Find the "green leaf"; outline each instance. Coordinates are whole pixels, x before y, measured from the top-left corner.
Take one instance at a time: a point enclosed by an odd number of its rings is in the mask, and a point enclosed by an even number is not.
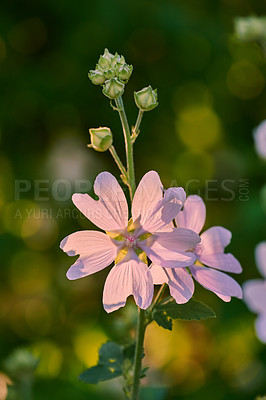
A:
[[[103,344],[99,351],[99,357],[98,364],[88,369],[82,373],[79,377],[80,380],[86,383],[96,384],[100,382],[112,379],[122,375],[126,370],[130,369],[133,363],[134,359],[135,347],[135,343],[124,346],[121,346],[116,343],[110,341],[104,344]]]
[[[167,300],[165,300],[157,304],[153,311],[152,315],[157,324],[168,330],[172,330],[172,319],[191,320],[199,320],[203,319],[212,318],[216,316],[214,312],[210,307],[203,303],[199,301],[192,299],[188,302],[184,304],[177,304],[174,299]]]
[[[79,377],[80,380],[86,383],[96,384],[100,382],[112,379],[122,375],[123,373],[123,363],[124,359],[123,352],[123,348],[117,344],[113,342],[108,342],[103,344],[99,351],[99,360],[97,365],[90,368],[83,372]]]
[[[172,330],[172,320],[167,314],[167,312],[161,309],[158,309],[158,311],[157,308],[153,311],[153,318],[157,324],[165,329]]]

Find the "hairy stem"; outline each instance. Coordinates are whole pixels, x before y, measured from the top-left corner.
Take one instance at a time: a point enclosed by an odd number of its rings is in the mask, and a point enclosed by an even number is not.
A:
[[[138,322],[136,340],[135,357],[134,361],[133,380],[132,387],[131,400],[137,400],[139,391],[141,372],[142,367],[143,347],[145,332],[146,328],[145,321],[145,310],[143,310],[139,308]]]
[[[126,179],[127,176],[127,172],[125,168],[116,151],[113,145],[110,146],[109,150],[116,163],[122,174]]]
[[[133,130],[133,132],[132,139],[134,143],[139,134],[140,128],[140,126],[144,112],[140,110],[139,111],[138,116],[136,122],[136,123],[132,130]]]
[[[133,150],[133,144],[131,138],[131,134],[123,102],[121,95],[119,98],[115,99],[117,110],[119,114],[123,130],[125,141],[126,155],[127,163],[127,167],[128,185],[129,185],[131,201],[132,201],[134,193],[136,188],[135,179],[134,167]]]

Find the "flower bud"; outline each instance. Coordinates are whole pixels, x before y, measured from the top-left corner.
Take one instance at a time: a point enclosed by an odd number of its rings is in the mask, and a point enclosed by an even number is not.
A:
[[[266,17],[264,16],[260,17],[254,16],[251,16],[247,17],[237,17],[234,22],[235,24],[235,32],[238,39],[244,42],[250,42],[255,41],[266,40]]]
[[[89,70],[88,76],[92,83],[96,85],[102,85],[105,81],[106,79],[104,75],[101,71],[97,70],[91,70],[90,72]]]
[[[115,77],[116,76],[115,72],[111,69],[107,69],[109,70],[103,71],[104,77],[108,80]]]
[[[104,70],[106,70],[110,68],[111,66],[111,62],[114,56],[107,50],[109,49],[105,49],[104,54],[100,56],[98,63],[98,67],[99,67]]]
[[[112,144],[113,140],[113,138],[112,133],[110,129],[106,127],[99,127],[101,128],[89,129],[89,131],[91,139],[91,145],[88,145],[88,147],[93,147],[96,151],[103,152],[109,149]]]
[[[128,81],[131,75],[133,70],[133,66],[132,65],[124,64],[124,65],[120,67],[117,74],[118,78],[122,81],[125,81],[125,84]]]
[[[149,111],[155,108],[158,105],[157,98],[158,100],[157,89],[153,90],[151,86],[149,86],[139,91],[134,93],[135,102],[138,108],[142,111]]]
[[[125,85],[122,83],[116,78],[112,78],[109,80],[107,80],[103,86],[103,94],[109,98],[111,99],[115,99],[119,97],[123,94]]]

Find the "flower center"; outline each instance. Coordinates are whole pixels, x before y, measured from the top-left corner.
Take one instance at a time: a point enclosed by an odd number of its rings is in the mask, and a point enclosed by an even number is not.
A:
[[[126,241],[125,243],[126,247],[131,248],[135,246],[136,246],[137,242],[137,240],[131,233],[130,235],[126,237]]]

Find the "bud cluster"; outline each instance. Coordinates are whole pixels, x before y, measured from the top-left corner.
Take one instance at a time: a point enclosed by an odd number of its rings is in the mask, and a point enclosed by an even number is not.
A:
[[[90,70],[88,74],[89,79],[96,85],[102,85],[104,95],[111,99],[115,99],[119,97],[123,94],[125,86],[129,79],[132,73],[133,67],[132,65],[128,65],[125,61],[125,58],[117,53],[114,55],[109,52],[108,49],[105,49],[104,54],[100,56],[97,64],[95,70]]]
[[[266,17],[264,16],[259,17],[257,16],[251,16],[247,17],[239,17],[235,18],[235,32],[238,39],[244,42],[261,41],[261,40],[265,41],[266,39]]]

